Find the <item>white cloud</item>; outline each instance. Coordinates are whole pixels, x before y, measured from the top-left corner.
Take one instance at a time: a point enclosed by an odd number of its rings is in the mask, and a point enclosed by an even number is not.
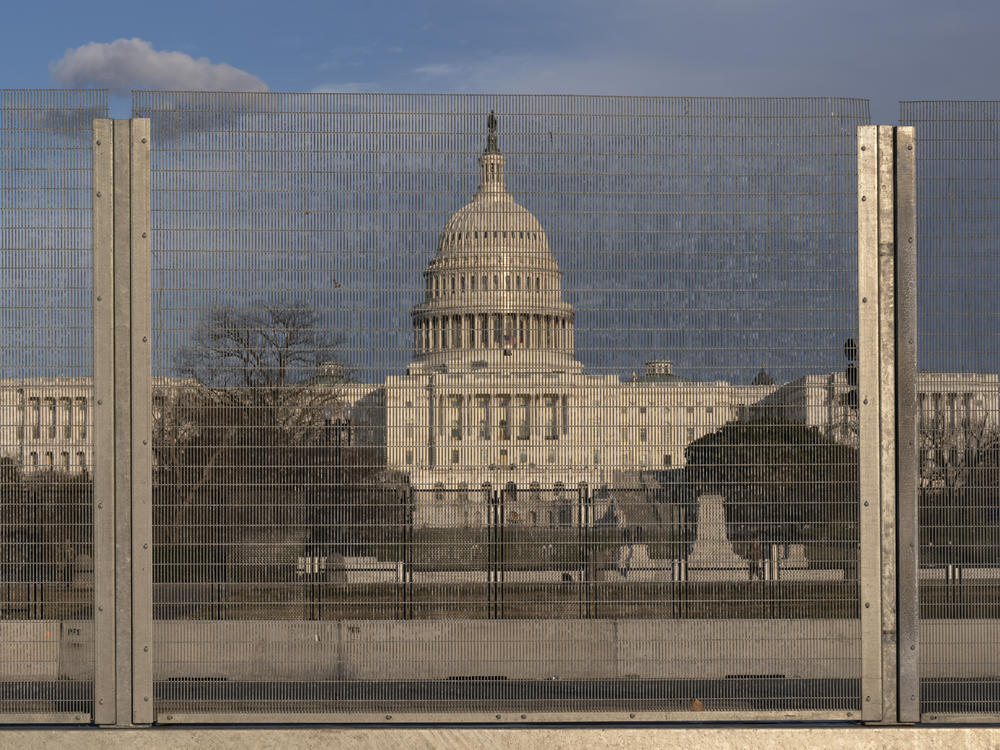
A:
[[[413,69],[413,72],[420,75],[437,76],[448,76],[456,74],[460,72],[460,68],[454,65],[448,64],[428,64]]]
[[[330,83],[319,85],[311,89],[310,93],[326,94],[331,93],[366,93],[375,90],[375,86],[373,83],[361,82],[344,82],[340,83]]]
[[[790,81],[794,76],[772,82],[770,90],[761,90],[760,80],[768,80],[767,69],[749,60],[737,71],[722,63],[692,65],[683,60],[641,53],[590,53],[585,56],[546,54],[495,55],[447,64],[430,64],[412,69],[412,73],[434,76],[435,85],[442,91],[461,93],[583,94],[712,96],[761,95],[796,95],[800,93]]]
[[[205,57],[196,59],[184,53],[176,51],[155,50],[150,42],[138,38],[126,39],[122,38],[109,43],[92,42],[67,51],[61,59],[50,64],[50,73],[57,84],[68,87],[107,87],[117,96],[126,96],[133,87],[163,90],[243,91],[268,91],[268,85],[256,76],[225,63],[213,63]]]

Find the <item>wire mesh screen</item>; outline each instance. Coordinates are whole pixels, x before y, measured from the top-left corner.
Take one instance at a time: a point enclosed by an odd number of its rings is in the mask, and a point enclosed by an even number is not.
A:
[[[918,315],[920,482],[920,586],[922,709],[924,713],[1000,713],[1000,536],[1000,377],[1000,315],[996,303],[1000,277],[1000,124],[1000,102],[902,102],[901,122],[917,126]]]
[[[108,113],[105,91],[1,91],[0,96],[0,324],[4,339],[0,351],[0,715],[51,714],[57,712],[90,712],[93,680],[93,632],[92,467],[94,458],[92,407],[92,348],[91,121]]]
[[[857,335],[855,127],[868,121],[867,101],[830,99],[752,100],[537,96],[298,95],[135,92],[134,115],[152,118],[154,397],[154,698],[159,717],[187,714],[525,715],[587,711],[854,711],[859,708],[858,430],[843,344]]]

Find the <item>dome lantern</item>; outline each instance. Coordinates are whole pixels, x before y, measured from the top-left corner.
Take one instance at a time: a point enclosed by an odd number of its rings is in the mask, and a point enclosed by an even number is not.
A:
[[[492,109],[487,119],[487,142],[483,153],[478,160],[480,165],[480,180],[479,193],[502,193],[506,192],[504,184],[504,168],[505,160],[498,147],[496,134],[497,118]]]

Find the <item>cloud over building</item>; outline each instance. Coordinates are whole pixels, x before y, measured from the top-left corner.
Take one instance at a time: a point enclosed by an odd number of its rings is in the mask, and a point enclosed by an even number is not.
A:
[[[226,63],[214,63],[204,57],[196,59],[183,52],[154,49],[150,42],[137,38],[126,39],[122,38],[108,43],[92,42],[67,51],[62,58],[50,64],[51,77],[59,85],[74,88],[93,87],[110,89],[115,95],[124,96],[133,88],[170,90],[174,89],[216,91],[268,91],[268,85],[256,76]]]

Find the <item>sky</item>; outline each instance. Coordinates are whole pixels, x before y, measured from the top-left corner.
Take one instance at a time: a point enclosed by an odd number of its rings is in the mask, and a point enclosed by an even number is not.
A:
[[[97,11],[76,3],[19,3],[4,9],[8,32],[0,49],[0,88],[98,88],[111,90],[111,116],[131,115],[131,89],[260,91],[283,92],[557,93],[684,96],[855,97],[870,100],[872,122],[896,123],[901,99],[996,99],[995,73],[1000,55],[994,32],[1000,25],[1000,4],[911,0],[907,3],[797,0],[658,2],[640,0],[509,2],[282,2],[127,4],[107,1]],[[542,196],[551,190],[516,182],[512,165],[512,186],[544,220],[567,276],[565,288],[580,296],[609,276],[573,262],[595,254],[572,251],[572,229],[560,229],[560,207],[546,209]],[[425,239],[412,245],[424,254],[408,261],[404,292],[419,294],[420,274],[445,218],[469,195],[472,161],[451,166],[443,203],[425,216]],[[733,268],[692,267],[697,275],[675,294],[710,288],[722,300],[670,298],[695,313],[763,305],[744,299],[728,301],[729,289],[716,288]],[[764,344],[738,363],[747,372],[734,376],[729,363],[698,362],[679,339],[656,356],[686,356],[690,374],[745,380],[771,359]],[[839,365],[842,341],[855,323],[845,316],[840,329],[821,342],[796,340],[800,351],[825,351],[813,364],[826,371]],[[796,222],[816,212],[783,203],[787,218],[783,242],[806,257],[816,249],[796,233]],[[829,268],[843,274],[854,250],[845,240],[835,247],[838,266],[817,254],[798,270]],[[760,290],[785,290],[790,281],[771,279],[766,270],[740,279]],[[549,140],[504,145],[529,151],[549,148],[579,155],[581,144],[558,144]],[[853,186],[836,193],[851,198],[835,219],[836,227],[853,234]],[[580,315],[593,334],[592,351],[613,347],[598,336],[616,329]],[[705,321],[658,320],[653,327],[699,332]],[[848,135],[837,151],[841,171],[853,168],[853,137]],[[825,303],[828,310],[853,308],[849,285],[841,284],[840,297]],[[580,310],[615,309],[604,298],[572,298]],[[774,317],[760,325],[776,336],[792,328]],[[699,209],[673,206],[677,221],[694,221]],[[752,250],[752,237],[772,236],[759,227],[740,239],[742,250]],[[626,202],[642,191],[617,185],[601,194],[621,194]],[[640,338],[636,337],[626,371],[641,364]],[[713,227],[720,240],[714,257],[726,263],[723,227]],[[952,299],[988,300],[990,295],[968,296],[961,287],[949,290]],[[466,155],[479,148],[478,141],[448,145]],[[979,279],[996,280],[992,264],[976,269]],[[991,325],[991,314],[970,310],[968,317]],[[625,204],[604,213],[617,216],[636,212]],[[684,268],[665,267],[675,279],[689,278]],[[801,319],[801,328],[815,334],[822,325]],[[317,275],[309,283],[327,290],[329,278]],[[980,338],[982,331],[966,321],[963,329]],[[446,131],[457,134],[468,125],[451,123]],[[399,309],[405,329],[409,298]],[[775,152],[775,174],[787,167]],[[813,293],[809,283],[800,282],[797,293]],[[663,227],[652,228],[658,238],[670,235]],[[327,195],[340,195],[340,189],[326,184]],[[982,345],[965,347],[984,354]],[[712,331],[726,323],[712,320]]]
[[[874,122],[896,123],[899,99],[994,98],[1000,50],[995,31],[1000,25],[1000,4],[994,2],[841,0],[700,0],[682,3],[665,0],[505,0],[448,0],[340,2],[283,1],[126,3],[109,0],[97,6],[78,2],[8,3],[3,11],[7,32],[0,48],[0,88],[107,87],[120,95],[111,100],[114,117],[129,114],[129,88],[462,93],[570,93],[699,96],[838,96],[870,98]]]

